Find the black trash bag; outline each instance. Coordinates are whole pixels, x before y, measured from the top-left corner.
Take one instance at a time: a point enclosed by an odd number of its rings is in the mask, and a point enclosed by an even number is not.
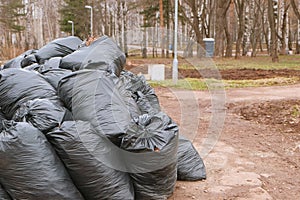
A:
[[[4,189],[0,183],[0,199],[3,200],[11,200],[11,197],[10,199],[9,195]]]
[[[187,181],[194,181],[206,179],[206,171],[205,166],[202,159],[197,151],[193,145],[192,142],[182,136],[179,137],[178,155],[177,178],[178,180]]]
[[[0,132],[1,132],[3,128],[2,123],[2,121],[6,120],[5,116],[0,108]]]
[[[142,113],[137,103],[133,97],[134,95],[126,88],[128,79],[124,76],[120,76],[116,84],[116,87],[123,99],[126,105],[129,110],[131,117],[131,118],[135,118],[139,117]]]
[[[77,37],[73,36],[68,36],[70,37],[60,38],[56,39],[52,41],[44,46],[35,54],[39,64],[44,64],[46,60],[47,60],[53,57],[63,57],[73,52],[78,49],[78,47],[82,42],[82,40]]]
[[[129,109],[123,99],[115,85],[117,77],[107,74],[107,72],[96,70],[79,70],[81,71],[74,72],[70,75],[65,77],[59,82],[58,91],[58,95],[65,104],[65,105],[72,113],[75,120],[89,121],[95,127],[102,132],[115,144],[119,146],[123,135],[127,130],[131,120]]]
[[[72,53],[62,58],[61,62],[59,67],[63,69],[71,70],[74,71],[78,71],[81,67],[82,63],[86,58],[90,52],[92,50],[87,46],[82,46],[84,47],[80,47],[79,49]]]
[[[133,97],[138,104],[141,110],[144,110],[143,114],[144,113],[148,113],[150,112],[144,112],[149,109],[148,108],[143,106],[145,104],[149,104],[144,106],[150,106],[152,107],[151,112],[156,113],[160,112],[161,108],[160,107],[159,101],[156,94],[155,93],[154,89],[148,84],[144,76],[139,76],[132,73],[128,71],[123,70],[120,76],[120,78],[121,78],[125,79],[124,84],[127,90],[131,92]],[[141,100],[139,102],[139,99],[143,99]]]
[[[68,121],[70,122],[64,122],[60,128],[52,132],[47,133],[46,135],[48,139],[53,145],[62,161],[63,161],[69,173],[77,187],[86,200],[97,200],[101,199],[118,200],[125,199],[127,200],[134,199],[134,190],[129,176],[127,173],[118,171],[107,166],[100,160],[97,159],[93,153],[89,151],[89,147],[93,148],[102,143],[103,138],[91,128],[90,123],[81,121],[74,122]]]
[[[54,103],[47,99],[34,99],[36,100],[32,100],[28,101],[20,106],[20,107],[16,112],[13,118],[14,121],[21,122],[26,122],[32,125],[44,133],[49,131],[54,128],[59,126],[61,123],[64,117],[66,112],[65,108],[59,105]]]
[[[13,199],[28,199],[32,200],[51,199],[78,200],[83,200],[81,195],[73,183],[62,163],[56,154],[51,145],[40,131],[27,123],[21,122],[17,123],[13,121],[4,121],[4,129],[0,134],[0,155],[1,159],[0,166],[0,182]]]
[[[135,191],[136,199],[158,200],[165,200],[173,193],[177,178],[177,157],[178,135],[178,126],[164,113],[161,112],[153,116],[150,116],[146,114],[141,116],[136,120],[135,124],[131,125],[126,134],[122,139],[121,148],[125,149],[125,150],[138,153],[147,152],[152,152],[157,153],[167,151],[169,152],[161,162],[167,162],[157,169],[144,173],[131,173],[130,175],[133,181]],[[151,157],[147,158],[151,160]]]
[[[60,64],[62,59],[62,57],[52,57],[54,58],[50,58],[50,59],[45,61],[44,65],[42,65],[41,69],[40,67],[40,72],[41,72],[53,69],[59,69]]]
[[[56,96],[56,91],[41,75],[36,72],[26,70],[22,69],[7,69],[0,71],[0,106],[7,119],[11,119],[18,108],[24,103],[30,100],[39,99],[47,99],[55,101],[59,103],[60,101],[57,95]]]
[[[21,55],[18,55],[20,56],[14,58],[10,60],[6,63],[3,65],[3,69],[14,68],[21,68],[21,61],[23,60],[24,56],[22,53]]]
[[[178,126],[172,120],[169,116],[162,112],[161,112],[152,116],[147,114],[141,115],[131,123],[126,133],[122,139],[121,148],[130,151],[135,152],[139,152],[161,150],[166,146],[170,144],[174,137],[178,136]],[[177,147],[173,144],[175,148]]]
[[[34,54],[31,54],[26,56],[22,59],[21,63],[21,67],[24,68],[31,65],[35,63],[37,63],[37,62],[36,58]]]
[[[136,199],[141,200],[165,200],[169,197],[171,196],[174,191],[176,183],[176,162],[175,162],[171,164],[162,169],[147,173],[138,173],[132,174],[130,175],[132,179],[135,190],[135,193]]]
[[[137,91],[135,94],[135,99],[138,106],[142,114],[148,114],[153,115],[158,113],[159,111],[157,109],[153,108],[153,107],[148,99],[141,91]]]
[[[94,41],[90,46],[86,46],[79,49],[73,53],[63,58],[60,67],[61,68],[73,70],[86,69],[102,70],[107,71],[110,73],[114,73],[115,75],[119,76],[124,67],[126,63],[126,57],[118,45],[110,38],[106,36],[102,36],[102,37]]]
[[[3,69],[14,68],[21,68],[21,63],[23,59],[27,56],[28,56],[37,52],[37,50],[28,50],[17,57],[10,60],[8,62],[4,64]]]
[[[66,76],[71,74],[72,72],[73,71],[62,69],[52,69],[50,70],[42,71],[41,73],[47,82],[50,83],[57,91],[58,84],[61,79]]]
[[[24,70],[33,71],[37,71],[38,72],[41,66],[42,65],[37,64],[39,63],[35,63],[31,65],[24,68],[23,67]]]

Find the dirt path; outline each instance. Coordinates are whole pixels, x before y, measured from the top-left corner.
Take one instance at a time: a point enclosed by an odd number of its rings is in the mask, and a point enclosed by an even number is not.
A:
[[[226,91],[226,110],[216,109],[211,104],[211,97],[210,93],[201,91],[193,92],[178,90],[172,90],[165,88],[156,88],[162,107],[180,126],[181,133],[190,136],[191,132],[195,132],[192,139],[195,146],[199,152],[203,152],[203,146],[205,139],[209,133],[209,127],[215,123],[218,124],[218,121],[212,122],[212,115],[222,116],[226,111],[226,118],[221,132],[211,144],[215,144],[212,150],[207,154],[201,155],[206,165],[207,171],[207,180],[198,182],[177,182],[175,193],[170,199],[182,200],[189,199],[223,199],[256,200],[279,199],[292,200],[299,199],[300,195],[300,132],[287,131],[286,127],[281,124],[269,124],[259,123],[254,120],[246,120],[235,111],[249,105],[255,105],[251,108],[260,116],[259,109],[256,110],[257,104],[276,101],[285,104],[286,101],[293,99],[300,100],[300,85],[294,85],[292,86],[239,89],[231,89]],[[274,115],[281,110],[275,110]],[[272,113],[267,116],[272,119]]]

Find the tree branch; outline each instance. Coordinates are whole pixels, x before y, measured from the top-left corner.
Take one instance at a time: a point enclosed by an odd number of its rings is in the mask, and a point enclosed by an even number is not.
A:
[[[299,21],[300,19],[300,13],[294,0],[290,0],[293,10],[298,19]]]

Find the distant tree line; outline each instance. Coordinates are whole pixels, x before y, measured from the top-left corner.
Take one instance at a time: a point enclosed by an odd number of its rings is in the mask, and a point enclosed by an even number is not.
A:
[[[0,43],[2,48],[0,56],[5,57],[12,48],[21,49],[39,48],[53,39],[71,34],[72,27],[69,21],[74,21],[75,35],[83,39],[90,35],[90,11],[84,6],[89,5],[93,10],[93,36],[107,35],[115,38],[127,54],[128,31],[136,29],[145,30],[149,27],[156,27],[160,29],[160,45],[162,57],[170,57],[169,46],[173,44],[173,34],[169,32],[174,28],[174,0],[65,0],[0,0],[0,30],[1,34]],[[215,38],[215,50],[214,55],[218,57],[237,57],[248,55],[255,57],[261,51],[269,54],[274,62],[278,61],[278,54],[285,54],[289,51],[299,54],[300,50],[299,40],[300,0],[179,0],[179,28],[180,34],[195,41],[200,46],[204,46],[203,38]],[[147,44],[146,38],[142,44],[145,48]],[[197,48],[200,54],[202,49]]]

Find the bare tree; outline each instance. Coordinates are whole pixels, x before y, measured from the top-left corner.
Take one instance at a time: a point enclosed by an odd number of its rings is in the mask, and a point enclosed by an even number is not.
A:
[[[233,44],[234,30],[234,23],[235,19],[234,8],[234,2],[232,1],[230,1],[229,10],[229,17],[225,17],[225,26],[226,44],[226,50],[225,57],[232,57]]]
[[[165,44],[166,48],[166,58],[169,58],[169,52],[170,36],[170,20],[171,22],[170,17],[170,9],[171,3],[170,5],[170,0],[165,0],[166,4],[165,15],[166,13],[166,27],[167,31],[166,42],[165,41],[166,45]]]
[[[261,24],[261,34],[259,42],[260,42],[260,47],[261,51],[263,51],[263,47],[262,42],[263,40],[267,48],[267,51],[270,52],[269,43],[269,25],[267,21],[267,16],[269,15],[265,13],[267,13],[267,7],[268,9],[267,2],[263,0],[261,1],[256,3],[257,8],[259,13]]]
[[[160,21],[161,37],[162,44],[161,47],[161,51],[162,57],[165,57],[165,48],[164,50],[165,44],[165,40],[164,25],[164,11],[163,0],[159,0],[159,5]]]
[[[256,56],[257,52],[257,47],[261,39],[263,27],[263,23],[261,15],[265,14],[261,12],[260,13],[260,8],[263,4],[263,0],[256,0],[252,2],[251,11],[252,15],[251,16],[251,25],[250,40],[252,51],[251,56],[254,57]]]
[[[280,53],[281,54],[283,55],[286,54],[287,43],[286,43],[288,23],[287,21],[288,19],[288,12],[290,5],[290,4],[284,1],[282,1],[282,9],[281,7],[282,12],[282,16],[280,16],[281,22],[281,28],[280,33],[281,31],[281,36],[278,32],[278,37],[280,41],[281,44]]]
[[[219,0],[218,2],[217,0],[216,13],[217,13],[216,20],[216,29],[215,48],[215,56],[223,56],[224,46],[224,31],[227,25],[226,20],[226,15],[230,5],[231,1],[232,0]]]
[[[299,3],[296,4],[295,0],[290,0],[291,5],[295,14],[298,19],[297,28],[297,38],[296,42],[297,40],[296,45],[296,54],[299,54],[300,52],[299,36],[299,31],[300,33],[299,26],[300,16],[299,5],[298,7]]]
[[[122,11],[123,17],[122,15],[123,23],[123,31],[124,45],[124,49],[123,47],[126,57],[128,56],[128,51],[127,36],[127,23],[128,17],[127,19],[128,8],[125,0],[123,0],[122,3]]]
[[[237,0],[233,1],[235,2],[236,11],[238,19],[238,32],[236,44],[236,51],[235,58],[239,58],[241,53],[241,47],[242,39],[244,34],[245,28],[245,9],[245,0]]]
[[[278,46],[276,30],[276,18],[274,14],[275,10],[274,9],[275,4],[279,2],[276,0],[268,0],[268,11],[269,23],[271,34],[271,45],[270,45],[272,60],[273,62],[277,62],[279,61],[278,52]]]
[[[255,18],[254,15],[254,0],[248,0],[250,1],[246,1],[245,10],[245,25],[243,38],[242,47],[242,51],[243,51],[242,55],[247,55],[248,51],[249,53],[251,42],[251,35],[253,31],[253,19]]]
[[[299,1],[291,0],[286,1],[280,0],[280,8],[277,16],[273,6],[278,0],[181,0],[179,7],[179,29],[185,37],[180,36],[179,40],[181,48],[187,45],[186,56],[193,56],[196,44],[198,56],[204,55],[200,47],[204,46],[203,39],[209,37],[215,38],[215,56],[231,57],[234,46],[236,51],[235,58],[239,57],[251,49],[253,57],[258,49],[262,50],[267,47],[269,53],[276,59],[277,49],[282,54],[286,53],[287,46],[291,51],[296,40],[296,53],[300,53],[300,45],[298,40],[300,36],[299,31],[300,12],[299,7]],[[0,0],[0,5],[19,1],[26,7],[19,12],[25,15],[9,18],[16,20],[11,25],[18,25],[25,28],[16,33],[13,27],[6,25],[10,20],[6,18],[8,9],[2,11],[0,27],[1,38],[0,42],[3,47],[12,43],[12,35],[16,36],[17,42],[15,46],[22,49],[38,48],[55,38],[70,35],[71,25],[66,21],[75,20],[75,34],[83,38],[89,33],[89,11],[85,9],[84,5],[93,5],[94,27],[94,35],[99,36],[104,34],[116,38],[127,55],[127,30],[160,26],[168,30],[172,28],[174,2],[169,0],[152,1],[148,0],[84,0],[80,1],[58,0],[49,1],[45,0]],[[149,36],[145,35],[146,45],[153,39],[152,45],[154,50],[160,44],[164,56],[168,57],[169,44],[172,37],[169,33],[160,34],[154,29],[151,31],[145,30]],[[70,18],[66,19],[59,10],[71,2],[75,5],[68,11]],[[294,13],[288,11],[291,6]],[[157,35],[164,36],[157,40]],[[160,17],[156,14],[160,12]]]
[[[119,46],[123,49],[122,31],[122,24],[123,22],[122,17],[123,19],[122,15],[123,17],[122,12],[122,4],[121,0],[117,0],[117,17],[118,21],[117,19],[118,31],[118,38]]]
[[[218,0],[209,0],[207,4],[209,6],[205,7],[207,8],[208,22],[207,21],[208,25],[208,28],[207,33],[208,37],[214,37],[215,29],[216,13],[216,1]]]

